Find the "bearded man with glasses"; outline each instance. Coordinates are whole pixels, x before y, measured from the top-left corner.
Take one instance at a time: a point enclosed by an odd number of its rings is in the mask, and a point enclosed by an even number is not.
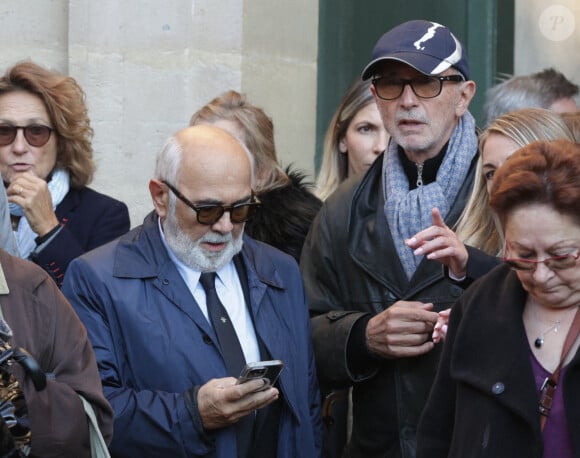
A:
[[[322,439],[319,395],[309,330],[309,316],[298,265],[292,257],[244,235],[244,224],[260,209],[253,191],[253,156],[240,142],[224,130],[209,124],[186,128],[169,139],[157,157],[155,177],[150,180],[149,188],[155,209],[141,225],[119,239],[72,262],[62,289],[85,325],[95,350],[105,394],[115,411],[115,431],[111,445],[112,456],[141,458],[207,456],[226,458],[319,456]],[[285,366],[277,383],[272,386],[261,378],[236,384],[245,364],[263,360],[281,360]]]
[[[435,223],[453,225],[461,213],[472,188],[477,155],[476,123],[467,109],[475,91],[475,83],[470,80],[465,48],[447,27],[433,22],[416,20],[404,23],[385,33],[375,45],[370,63],[363,70],[362,79],[372,79],[371,89],[384,124],[391,137],[386,150],[358,182],[347,182],[327,200],[312,226],[301,256],[301,265],[311,312],[314,344],[320,383],[324,389],[352,387],[353,413],[352,437],[345,453],[349,457],[415,457],[415,431],[436,371],[441,346],[433,342],[435,324],[443,323],[446,309],[461,295],[461,289],[445,280],[440,264],[422,256],[416,256],[405,242],[419,231],[433,225],[433,217],[440,217]]]

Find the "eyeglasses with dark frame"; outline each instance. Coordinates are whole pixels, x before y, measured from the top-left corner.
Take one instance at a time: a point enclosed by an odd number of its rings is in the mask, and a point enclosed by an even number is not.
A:
[[[562,255],[552,256],[546,257],[542,259],[534,259],[511,257],[507,257],[507,244],[506,244],[502,258],[503,262],[515,270],[522,271],[534,271],[537,267],[538,264],[543,263],[551,270],[562,270],[571,268],[575,266],[577,261],[580,256],[580,248],[573,252]]]
[[[419,76],[411,79],[395,78],[388,76],[382,76],[373,78],[372,83],[375,88],[376,93],[379,98],[385,100],[394,100],[401,96],[404,90],[405,86],[409,85],[414,93],[417,97],[427,99],[436,97],[442,93],[443,82],[462,82],[466,80],[462,75],[457,74],[445,76]]]
[[[253,202],[241,203],[228,206],[220,205],[196,205],[189,200],[169,182],[162,180],[163,183],[185,204],[196,212],[197,221],[201,224],[206,225],[212,225],[219,221],[225,212],[229,212],[231,222],[235,224],[246,222],[254,216],[261,203],[257,197],[252,193],[251,198]]]
[[[17,135],[18,130],[22,130],[26,140],[32,147],[42,147],[48,142],[54,129],[45,125],[37,124],[33,124],[26,126],[20,126],[8,124],[0,124],[0,146],[7,146],[13,143]]]

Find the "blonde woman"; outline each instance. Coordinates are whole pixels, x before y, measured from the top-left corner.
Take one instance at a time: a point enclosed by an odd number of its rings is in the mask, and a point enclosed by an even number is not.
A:
[[[575,143],[580,143],[580,111],[576,111],[574,112],[562,113],[561,116],[563,120],[567,125],[575,139]]]
[[[357,79],[349,88],[343,97],[328,127],[324,141],[322,162],[317,181],[317,195],[323,201],[334,192],[338,185],[348,177],[364,173],[379,155],[385,150],[389,137],[381,118],[370,90],[370,81],[364,81]]]
[[[434,208],[434,225],[416,235],[408,241],[408,245],[415,250],[415,255],[427,255],[428,259],[438,260],[447,268],[452,279],[465,281],[464,286],[469,285],[472,281],[485,273],[495,264],[503,246],[503,238],[501,230],[488,204],[494,173],[512,153],[534,141],[562,139],[574,141],[572,134],[560,115],[549,110],[538,108],[529,108],[508,113],[494,120],[481,134],[479,140],[481,154],[478,160],[476,178],[471,196],[456,226],[456,233],[447,227]]]
[[[190,125],[211,124],[226,130],[245,144],[252,154],[255,161],[256,177],[254,190],[262,204],[255,217],[246,223],[245,232],[253,238],[271,245],[291,255],[298,261],[304,241],[311,224],[321,205],[321,201],[311,192],[310,187],[305,181],[303,174],[289,168],[283,170],[278,161],[275,147],[273,122],[262,109],[250,103],[243,94],[230,90],[212,100],[191,116]]]

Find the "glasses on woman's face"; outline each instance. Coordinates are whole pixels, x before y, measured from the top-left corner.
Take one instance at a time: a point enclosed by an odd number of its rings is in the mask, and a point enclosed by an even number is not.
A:
[[[17,135],[18,130],[22,130],[25,138],[29,145],[36,147],[42,147],[49,141],[53,129],[47,126],[38,124],[33,124],[26,126],[19,126],[7,124],[0,124],[0,146],[7,146],[13,143]]]
[[[219,221],[226,211],[230,213],[230,221],[235,224],[245,222],[252,218],[261,204],[257,197],[252,194],[252,202],[236,204],[231,206],[215,205],[196,205],[190,201],[179,191],[173,185],[162,179],[163,183],[184,203],[196,212],[197,220],[200,224],[207,225],[212,225]]]
[[[577,249],[569,253],[553,256],[546,257],[541,259],[535,258],[529,258],[507,257],[507,245],[504,249],[504,253],[502,260],[513,269],[521,271],[534,271],[539,263],[544,263],[550,270],[562,270],[571,268],[575,266],[577,261],[580,256],[580,249]]]
[[[394,100],[401,96],[406,85],[410,86],[414,94],[418,97],[427,99],[436,97],[441,93],[444,82],[461,82],[465,80],[462,75],[453,75],[437,77],[424,75],[409,79],[396,78],[388,76],[377,77],[372,80],[377,96],[384,100]]]

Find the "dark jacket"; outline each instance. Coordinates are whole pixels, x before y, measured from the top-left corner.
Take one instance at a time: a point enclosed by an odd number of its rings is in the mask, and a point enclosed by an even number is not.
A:
[[[55,212],[62,228],[52,241],[38,253],[31,255],[30,260],[41,266],[54,279],[58,286],[62,286],[64,275],[71,260],[92,249],[102,245],[114,239],[127,232],[130,228],[130,221],[127,207],[124,203],[86,187],[79,189],[71,189],[62,201],[56,208]]]
[[[47,274],[31,262],[10,256],[0,249],[0,264],[9,292],[4,287],[0,292],[0,302],[3,316],[14,333],[10,343],[14,347],[21,347],[32,355],[45,373],[49,374],[46,389],[37,392],[30,378],[18,363],[13,366],[15,375],[20,382],[28,408],[32,438],[32,457],[90,458],[88,420],[77,392],[81,393],[93,406],[105,439],[110,442],[112,436],[113,412],[103,394],[94,354],[84,327],[70,305]]]
[[[313,224],[304,246],[301,264],[311,314],[316,316],[311,321],[319,379],[324,389],[353,386],[354,423],[351,442],[348,448],[351,457],[414,457],[416,426],[428,395],[438,362],[440,346],[420,357],[391,360],[374,360],[358,373],[353,373],[348,348],[351,331],[358,321],[384,310],[400,299],[435,303],[436,312],[450,307],[462,293],[462,289],[445,280],[440,263],[427,260],[421,262],[412,278],[409,282],[399,260],[383,209],[384,201],[381,176],[383,160],[381,155],[359,182],[347,181],[326,201]],[[476,161],[474,157],[469,174],[446,219],[446,223],[451,226],[460,215],[472,186]]]
[[[544,455],[538,409],[539,397],[530,360],[530,350],[522,318],[526,295],[515,273],[502,264],[470,287],[454,307],[451,316],[440,367],[419,428],[417,458],[459,457],[464,458],[511,458],[515,457],[540,458]],[[580,352],[576,352],[557,388],[563,387],[566,414],[575,457],[580,457]]]
[[[259,198],[262,204],[255,217],[246,223],[245,232],[253,238],[273,246],[289,254],[299,261],[300,255],[305,238],[312,223],[322,204],[320,200],[311,192],[311,186],[305,182],[305,176],[299,172],[287,168],[286,172],[292,182],[287,186],[259,194]]]
[[[456,281],[450,278],[448,268],[444,266],[444,274],[449,280],[465,289],[469,287],[474,281],[483,276],[495,267],[501,263],[501,259],[495,256],[489,254],[477,248],[466,245],[466,247],[468,254],[468,259],[466,267],[466,278],[460,281]]]
[[[114,408],[116,433],[110,446],[114,457],[166,458],[195,457],[231,458],[236,456],[235,428],[231,426],[208,433],[204,430],[196,406],[196,388],[213,379],[227,376],[226,366],[218,346],[215,332],[199,308],[162,242],[156,215],[150,213],[143,224],[119,239],[78,258],[71,263],[63,287],[63,291],[85,324],[95,351],[105,394]],[[320,454],[322,437],[319,394],[309,330],[308,312],[299,270],[293,258],[271,247],[245,236],[241,254],[245,266],[256,335],[273,359],[282,359],[285,367],[279,379],[282,405],[278,437],[278,458],[317,458]]]

